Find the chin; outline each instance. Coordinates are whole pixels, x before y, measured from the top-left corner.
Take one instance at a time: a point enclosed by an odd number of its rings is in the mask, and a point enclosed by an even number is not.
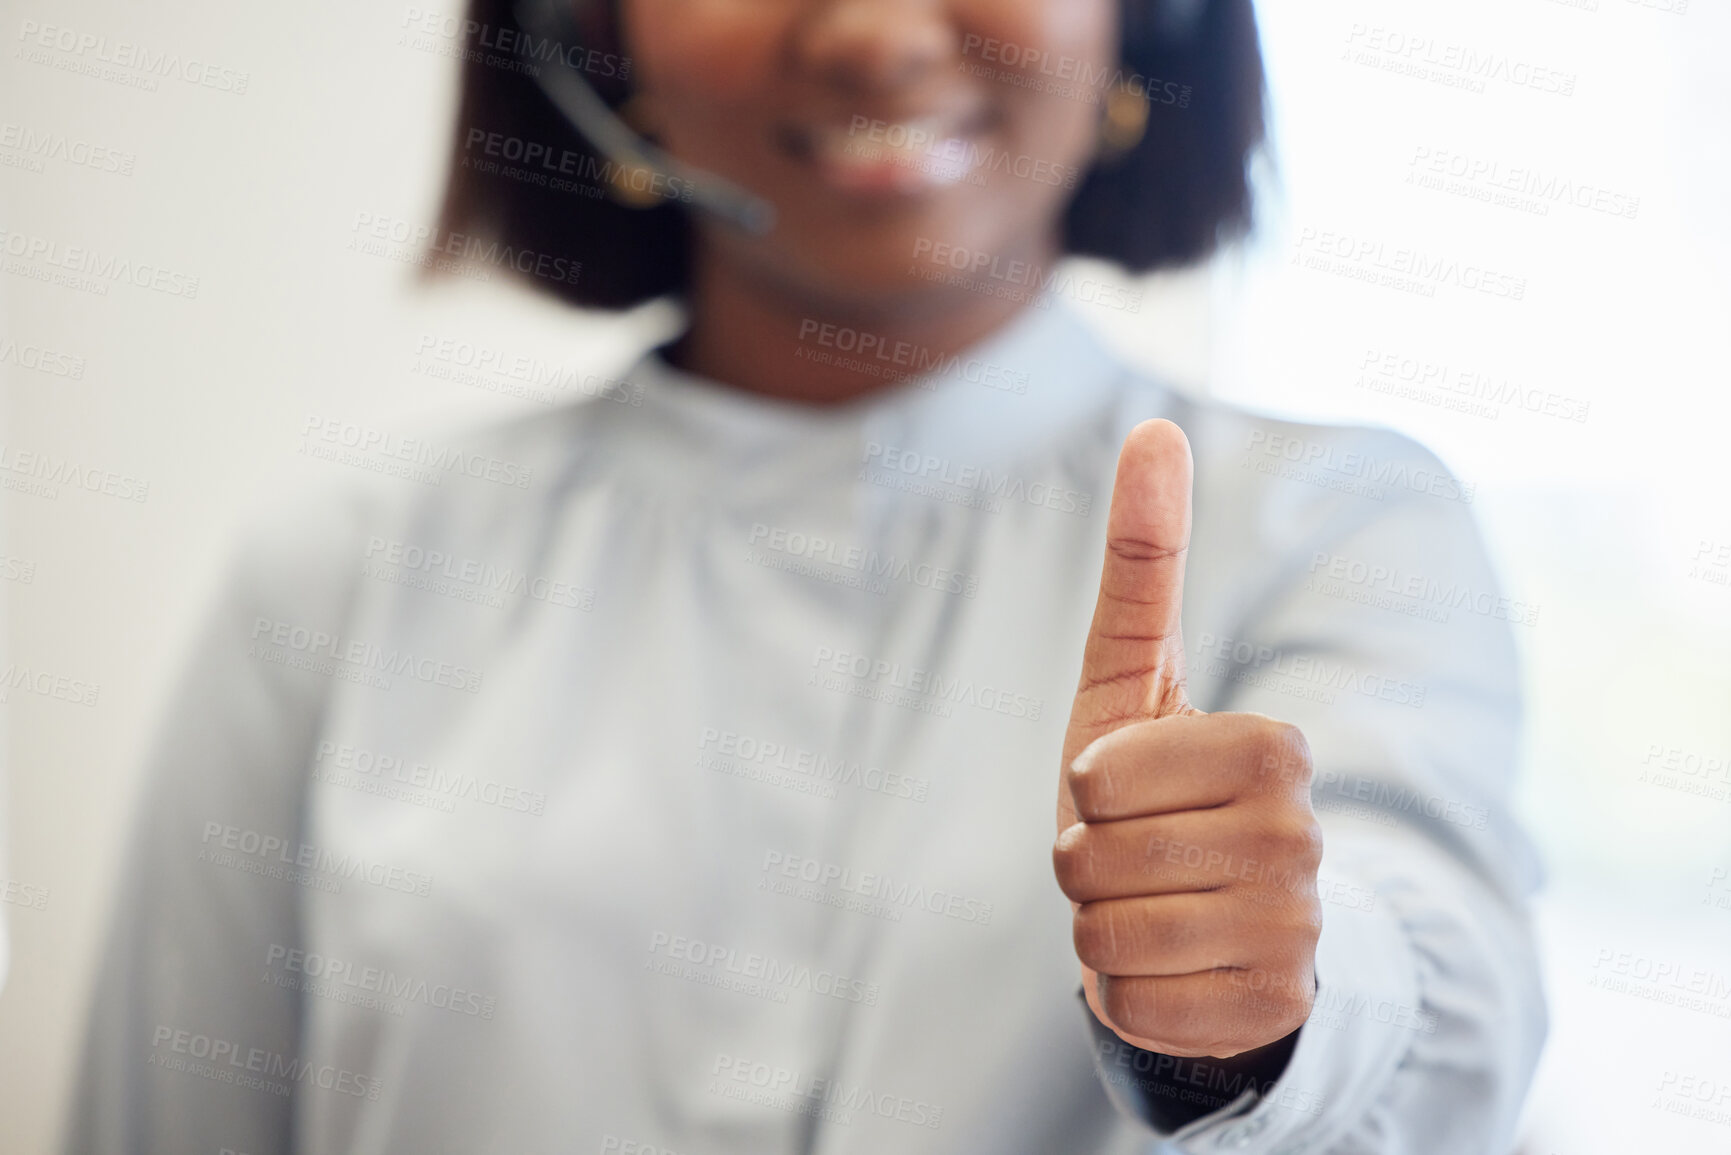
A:
[[[812,299],[814,305],[826,303],[833,307],[888,314],[928,308],[944,298],[953,298],[964,290],[921,275],[925,270],[902,254],[907,250],[895,250],[892,256],[879,252],[864,260],[854,253],[838,254],[826,259],[826,255],[807,253],[787,281],[791,290]]]
[[[955,222],[946,214],[945,218],[896,222],[893,228],[839,226],[832,221],[809,235],[793,234],[779,242],[774,263],[783,274],[810,283],[815,291],[838,298],[874,301],[887,305],[966,293],[966,273],[932,259],[933,249],[954,247],[981,254],[1011,254],[1026,247],[1022,241]]]

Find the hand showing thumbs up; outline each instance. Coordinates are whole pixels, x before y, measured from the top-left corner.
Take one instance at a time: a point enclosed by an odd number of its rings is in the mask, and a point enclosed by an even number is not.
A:
[[[1192,456],[1177,425],[1157,419],[1135,427],[1122,447],[1109,516],[1105,565],[1063,750],[1054,863],[1059,885],[1074,904],[1074,939],[1088,1004],[1099,1018],[1133,1046],[1169,1055],[1230,1057],[1280,1040],[1305,1023],[1314,999],[1314,954],[1322,922],[1315,881],[1323,842],[1308,799],[1312,766],[1305,738],[1295,727],[1254,713],[1204,714],[1187,704],[1180,611],[1190,524]]]

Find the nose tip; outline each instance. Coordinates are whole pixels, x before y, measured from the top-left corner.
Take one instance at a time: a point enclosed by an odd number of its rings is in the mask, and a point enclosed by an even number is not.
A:
[[[799,31],[796,50],[802,65],[829,84],[848,92],[904,86],[942,65],[954,53],[955,33],[941,0],[839,0],[818,5]]]

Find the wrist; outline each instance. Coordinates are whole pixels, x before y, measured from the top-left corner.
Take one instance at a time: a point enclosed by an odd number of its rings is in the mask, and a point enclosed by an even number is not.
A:
[[[1175,1056],[1143,1049],[1124,1041],[1082,1002],[1093,1030],[1099,1074],[1110,1095],[1122,1107],[1166,1135],[1233,1105],[1250,1092],[1265,1097],[1285,1072],[1296,1049],[1302,1027],[1275,1042],[1228,1058]]]

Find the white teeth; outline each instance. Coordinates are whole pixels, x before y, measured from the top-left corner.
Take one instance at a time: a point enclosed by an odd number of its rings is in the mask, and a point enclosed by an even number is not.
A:
[[[910,176],[930,185],[952,186],[966,178],[972,167],[968,141],[953,134],[952,121],[946,118],[928,118],[919,120],[898,122],[872,121],[863,124],[857,121],[850,127],[821,128],[812,133],[817,152],[825,162],[841,167],[864,168],[889,164],[908,170]]]
[[[919,152],[928,150],[945,138],[942,134],[945,126],[937,120],[911,122],[873,122],[867,126],[851,128],[840,134],[853,149],[867,149],[872,151]]]

